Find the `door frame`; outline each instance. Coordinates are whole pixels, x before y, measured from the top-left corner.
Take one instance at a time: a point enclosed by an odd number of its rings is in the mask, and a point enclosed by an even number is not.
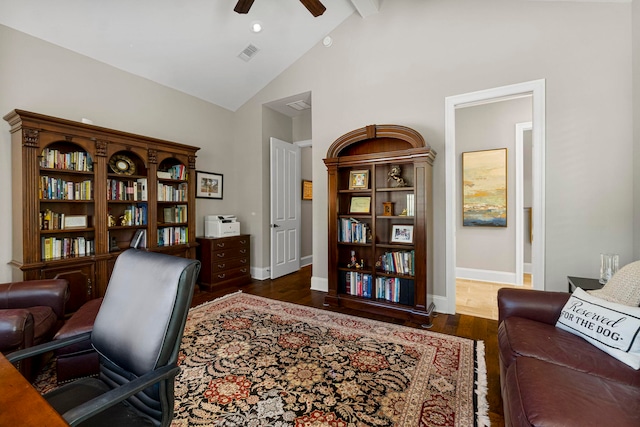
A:
[[[545,79],[531,81],[452,96],[445,98],[445,270],[446,306],[437,310],[446,313],[455,313],[456,294],[456,210],[459,204],[456,200],[457,165],[455,130],[455,112],[458,108],[531,94],[532,98],[532,143],[533,147],[532,160],[533,206],[535,206],[532,217],[534,241],[536,243],[532,249],[532,288],[544,290],[545,259],[545,208],[544,204],[545,180]]]
[[[533,131],[532,122],[522,122],[515,125],[515,159],[516,163],[515,172],[515,183],[517,191],[515,197],[516,221],[516,237],[515,242],[516,270],[515,285],[523,285],[524,269],[524,172],[524,131]]]

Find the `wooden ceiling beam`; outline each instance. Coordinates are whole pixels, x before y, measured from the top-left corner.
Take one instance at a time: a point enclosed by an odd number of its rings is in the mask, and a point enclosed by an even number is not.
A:
[[[326,8],[319,0],[300,0],[300,1],[309,11],[314,17],[317,17],[321,15],[325,12]]]
[[[249,11],[254,1],[255,0],[239,0],[236,5],[234,9],[234,11],[240,14],[247,14]]]

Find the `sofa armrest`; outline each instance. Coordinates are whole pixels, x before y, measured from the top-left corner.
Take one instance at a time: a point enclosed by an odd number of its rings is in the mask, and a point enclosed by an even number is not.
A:
[[[35,306],[50,306],[60,320],[64,317],[65,304],[69,297],[68,281],[63,279],[43,279],[41,280],[33,280],[0,284],[0,309],[4,309],[27,308]]]
[[[34,333],[34,319],[31,313],[26,309],[4,309],[0,311],[0,351],[6,353],[33,345]]]
[[[498,292],[499,323],[509,317],[521,317],[553,325],[557,322],[562,309],[568,300],[571,294],[563,292],[555,292],[523,289],[501,288]]]

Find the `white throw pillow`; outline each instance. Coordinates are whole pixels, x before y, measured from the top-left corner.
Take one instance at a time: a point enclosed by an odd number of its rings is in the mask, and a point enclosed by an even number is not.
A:
[[[581,337],[600,349],[617,359],[637,370],[640,369],[640,307],[634,307],[607,301],[589,294],[581,288],[577,288],[563,308],[560,317],[555,326]]]
[[[637,307],[640,305],[640,261],[635,261],[625,266],[616,273],[613,276],[602,289],[589,291],[588,293],[602,299],[609,301]]]

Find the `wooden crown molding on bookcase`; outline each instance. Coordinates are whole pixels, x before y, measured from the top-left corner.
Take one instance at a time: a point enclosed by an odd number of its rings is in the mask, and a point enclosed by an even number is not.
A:
[[[326,163],[332,159],[336,161],[341,157],[348,156],[353,160],[361,160],[365,157],[376,158],[375,152],[379,152],[385,156],[395,156],[399,155],[404,158],[410,158],[417,154],[424,154],[425,149],[431,153],[430,162],[434,159],[436,154],[417,131],[405,126],[388,124],[380,125],[373,124],[349,132],[338,138],[328,149]],[[367,141],[375,141],[376,147],[374,151],[368,146]],[[387,144],[381,144],[384,140]]]

